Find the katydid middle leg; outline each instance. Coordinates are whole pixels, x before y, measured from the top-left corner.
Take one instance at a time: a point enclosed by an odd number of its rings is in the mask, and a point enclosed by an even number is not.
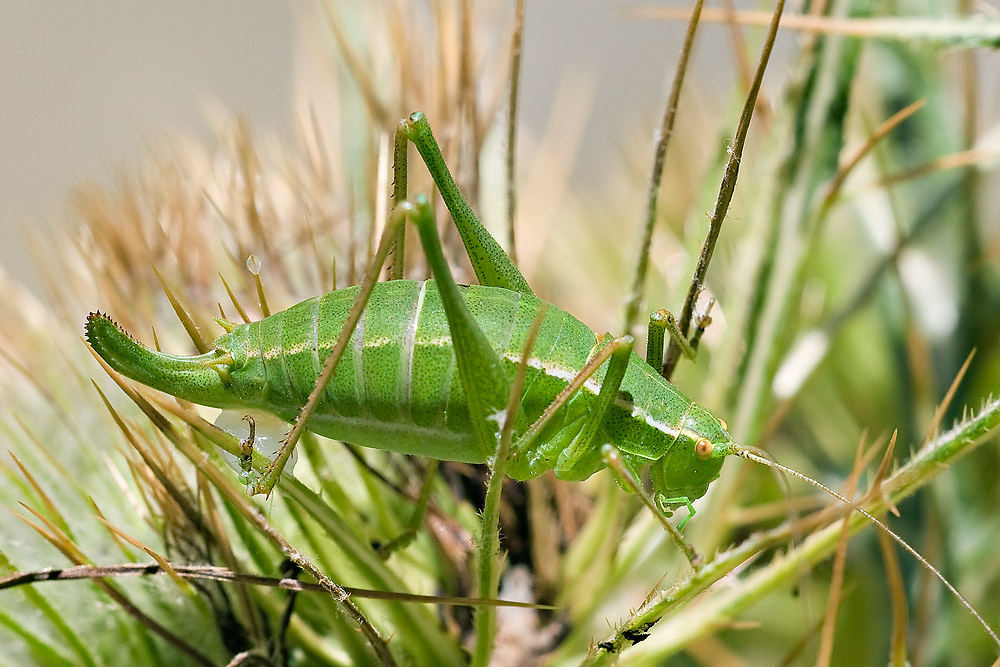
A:
[[[570,445],[560,453],[554,469],[558,477],[565,479],[584,479],[601,465],[600,445],[597,441],[607,411],[616,399],[630,359],[634,342],[632,336],[626,335],[613,339],[609,344],[612,350],[607,370],[594,406],[589,412],[583,428]]]
[[[617,395],[629,361],[633,344],[631,336],[613,339],[606,345],[595,350],[592,357],[512,447],[512,454],[519,471],[518,477],[535,477],[551,467],[561,479],[585,479],[600,467],[600,449],[595,440],[607,410]],[[596,402],[582,425],[572,424],[544,441],[540,441],[540,434],[554,415],[573,398],[582,387],[606,362],[608,367]]]

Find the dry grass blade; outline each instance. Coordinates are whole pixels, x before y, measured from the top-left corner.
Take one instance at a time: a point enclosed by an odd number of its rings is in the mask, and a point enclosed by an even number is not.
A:
[[[875,186],[880,188],[924,177],[939,172],[973,166],[986,166],[1000,159],[1000,152],[994,150],[970,149],[935,159],[926,163],[912,168],[888,175],[878,181]]]
[[[959,387],[966,375],[977,351],[971,350],[965,360],[938,406],[925,434],[924,441],[929,442],[938,431]]]
[[[50,516],[55,518],[56,525],[68,535],[71,534],[69,526],[62,517],[56,505],[38,482],[34,475],[25,467],[21,461],[12,451],[8,450],[8,454],[37,495]]]
[[[238,313],[245,323],[250,322],[249,316],[243,307],[225,279],[220,272],[219,277],[230,299]]]
[[[819,216],[823,217],[836,200],[844,183],[851,172],[861,163],[862,159],[872,151],[878,143],[903,122],[917,112],[926,104],[926,100],[918,100],[897,112],[880,124],[872,133],[861,147],[851,156],[846,161],[829,184],[821,206]]]
[[[165,574],[169,576],[183,593],[190,594],[194,592],[188,583],[184,581],[180,575],[171,564],[168,559],[137,539],[129,535],[124,531],[110,523],[106,519],[100,518],[98,519],[113,533],[127,542],[147,553],[159,566]]]
[[[888,587],[890,595],[892,614],[892,635],[888,663],[892,667],[903,667],[908,664],[906,646],[906,642],[908,623],[908,614],[906,592],[897,555],[891,539],[881,532],[877,535],[884,560]]]
[[[180,302],[175,295],[173,291],[155,266],[152,269],[161,285],[164,293],[169,301],[181,323],[195,345],[199,353],[204,353],[210,350],[210,344],[202,336],[198,327],[187,310]]]

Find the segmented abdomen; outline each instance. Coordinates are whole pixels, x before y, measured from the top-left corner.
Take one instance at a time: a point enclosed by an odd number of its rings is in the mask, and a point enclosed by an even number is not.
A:
[[[393,281],[378,284],[309,428],[321,434],[376,447],[452,460],[479,462],[485,458],[474,440],[445,314],[434,282]],[[252,357],[234,363],[233,373],[264,373],[261,407],[292,420],[305,402],[357,296],[358,288],[348,288],[307,300],[287,310],[245,326]],[[595,335],[584,325],[558,308],[550,307],[535,345],[524,394],[519,430],[535,419],[585,363],[595,344]],[[492,287],[472,286],[462,288],[467,305],[512,378],[527,332],[542,303],[535,297]],[[553,428],[581,411],[578,405],[570,405],[555,422]]]

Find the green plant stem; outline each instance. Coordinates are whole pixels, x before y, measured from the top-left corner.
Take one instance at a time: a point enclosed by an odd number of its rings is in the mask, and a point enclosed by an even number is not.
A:
[[[665,643],[656,643],[657,654],[662,657],[678,651],[691,642],[710,635],[742,611],[780,586],[789,585],[808,567],[826,558],[836,549],[842,526],[836,515],[821,529],[811,534],[804,542],[755,573],[739,584],[722,590],[702,604],[686,606],[683,617],[669,620],[669,629],[657,626],[658,636],[667,638]],[[861,506],[868,512],[877,515],[911,495],[938,474],[948,469],[956,460],[987,440],[1000,423],[1000,400],[993,400],[978,413],[926,445],[905,465],[882,484],[882,495]],[[609,664],[619,652],[632,645],[623,635],[629,632],[644,632],[666,613],[692,598],[760,552],[791,537],[791,528],[786,524],[773,530],[757,534],[736,547],[718,556],[672,589],[654,594],[615,634],[611,641],[615,648],[615,655],[599,648],[584,664],[591,665]],[[855,512],[849,519],[849,531],[852,536],[871,523],[863,516]]]
[[[497,598],[498,572],[500,495],[510,455],[515,419],[522,395],[528,361],[543,321],[547,308],[543,308],[538,311],[527,335],[516,375],[510,389],[495,454],[487,484],[479,549],[479,596],[492,599]],[[496,609],[491,607],[477,608],[475,619],[476,643],[472,664],[481,667],[486,667],[492,654],[495,631]]]
[[[499,535],[498,531],[500,500],[503,481],[506,474],[506,457],[498,457],[495,464],[491,469],[487,483],[482,522],[482,529],[479,546],[478,588],[477,595],[481,597],[495,597],[498,581],[497,563],[499,547]],[[478,667],[486,667],[492,654],[495,631],[496,610],[492,608],[482,607],[476,610],[475,619],[475,627],[476,641],[472,664]]]

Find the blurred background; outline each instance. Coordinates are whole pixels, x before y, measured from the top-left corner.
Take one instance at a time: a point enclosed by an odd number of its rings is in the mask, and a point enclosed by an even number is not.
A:
[[[310,76],[321,76],[310,64],[328,59],[329,33],[312,2],[256,0],[207,4],[194,0],[167,3],[55,3],[5,2],[0,5],[0,147],[0,266],[33,287],[38,285],[31,261],[24,250],[22,229],[65,219],[69,191],[82,181],[109,184],[114,174],[133,163],[147,141],[176,130],[210,142],[214,136],[212,118],[232,110],[244,115],[258,136],[288,137],[293,131],[293,95],[308,98]],[[649,137],[675,63],[684,26],[673,22],[632,19],[624,15],[625,4],[593,1],[556,0],[527,4],[521,116],[526,132],[541,136],[558,92],[572,86],[578,99],[591,106],[575,176],[589,179],[628,125],[643,117],[648,124],[637,135]],[[702,49],[695,72],[711,71],[711,76],[694,76],[688,93],[697,97],[722,95],[731,86],[731,53]],[[707,24],[701,36],[701,45],[724,43],[722,29]],[[768,75],[783,77],[780,51]]]

